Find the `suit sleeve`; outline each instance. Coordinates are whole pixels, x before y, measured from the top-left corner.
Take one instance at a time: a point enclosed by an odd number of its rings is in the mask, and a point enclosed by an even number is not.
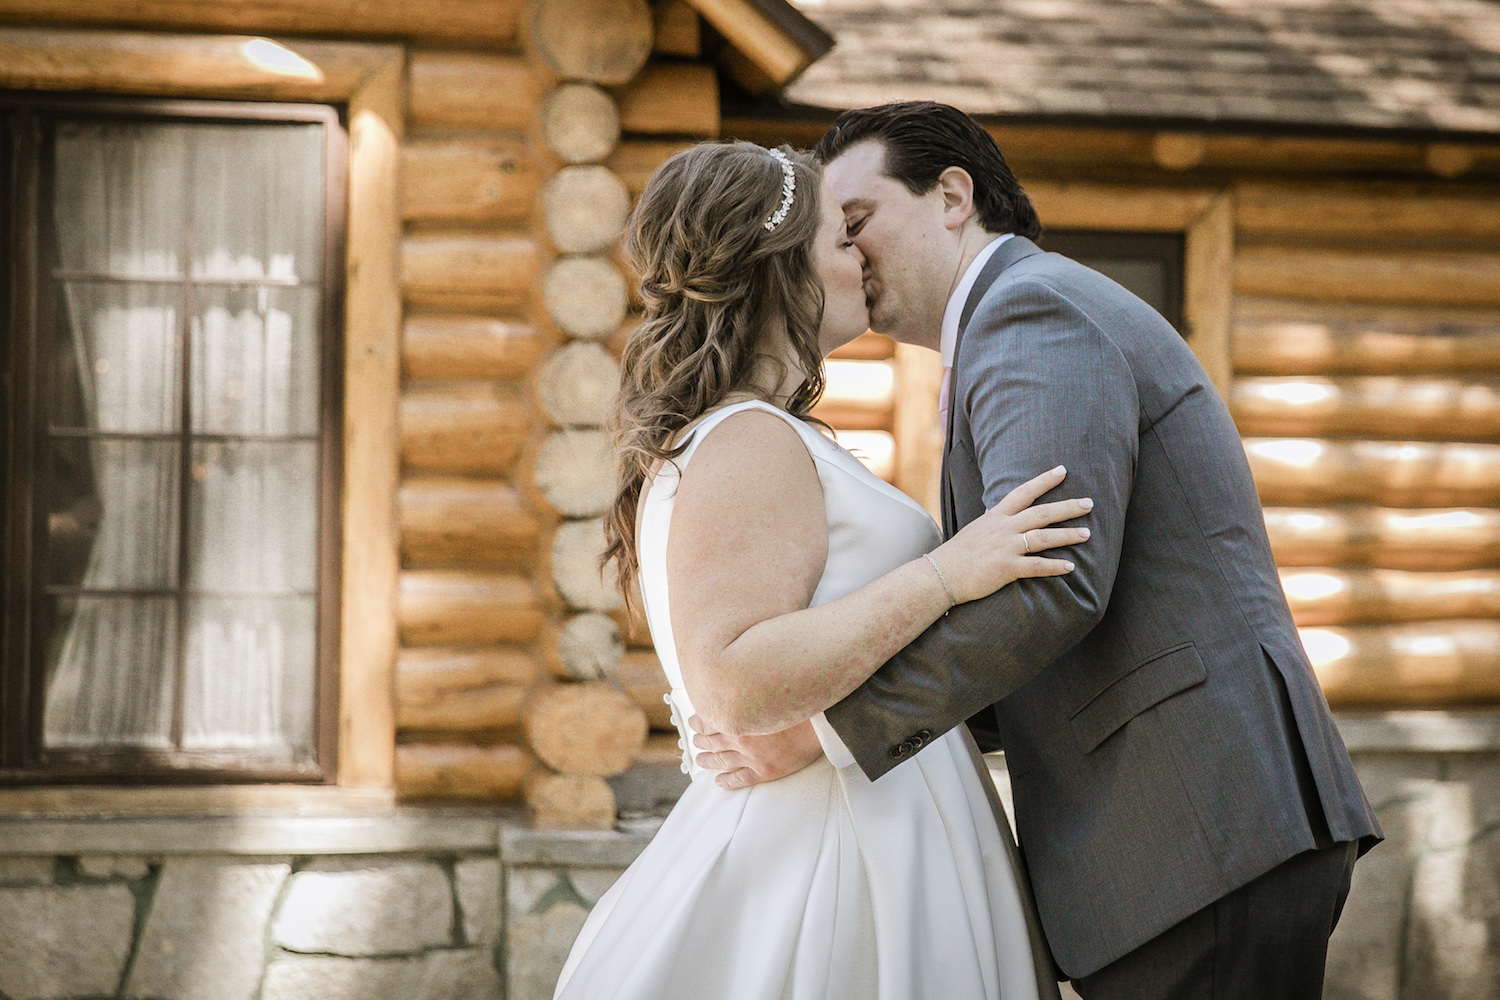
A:
[[[969,325],[956,366],[954,404],[963,407],[972,430],[974,457],[982,476],[985,508],[993,507],[1014,487],[1060,463],[1067,466],[1068,476],[1045,500],[1090,496],[1096,501],[1092,514],[1082,521],[1093,533],[1086,543],[1050,554],[1073,559],[1076,570],[1066,576],[1019,580],[985,598],[955,607],[825,715],[869,778],[876,778],[934,738],[1011,693],[1076,644],[1104,615],[1118,566],[1126,507],[1132,490],[1138,443],[1139,407],[1133,374],[1119,350],[1089,316],[1058,292],[1036,280],[1023,280],[995,287]]]

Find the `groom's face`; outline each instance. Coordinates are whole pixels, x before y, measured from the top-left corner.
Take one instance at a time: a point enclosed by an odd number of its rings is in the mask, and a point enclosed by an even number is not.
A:
[[[951,233],[944,220],[944,198],[937,188],[924,195],[913,195],[903,184],[885,173],[885,146],[878,139],[855,144],[825,165],[824,176],[844,213],[850,237],[865,257],[864,285],[872,329],[906,343],[936,348],[953,269]]]

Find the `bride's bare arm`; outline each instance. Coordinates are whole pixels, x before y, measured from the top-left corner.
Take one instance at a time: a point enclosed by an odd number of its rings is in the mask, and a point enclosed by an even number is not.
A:
[[[822,490],[813,460],[796,431],[775,415],[751,409],[722,421],[699,445],[677,488],[667,551],[667,577],[678,658],[697,711],[712,729],[736,735],[775,733],[797,724],[841,699],[951,607],[949,591],[959,603],[982,596],[1020,576],[1057,575],[1072,569],[1066,561],[1025,555],[1021,534],[1031,530],[1035,550],[1077,543],[1087,537],[1087,529],[1046,527],[1087,512],[1086,500],[1029,507],[1035,497],[1057,485],[1062,474],[1039,478],[1034,493],[1019,496],[1015,512],[996,510],[932,553],[945,581],[925,558],[913,560],[841,599],[808,608],[827,558],[827,528]]]

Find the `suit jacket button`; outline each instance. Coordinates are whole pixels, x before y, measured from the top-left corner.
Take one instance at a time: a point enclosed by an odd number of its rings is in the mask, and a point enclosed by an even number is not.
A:
[[[912,739],[918,748],[926,745],[932,738],[932,734],[930,730],[923,729],[916,734]]]

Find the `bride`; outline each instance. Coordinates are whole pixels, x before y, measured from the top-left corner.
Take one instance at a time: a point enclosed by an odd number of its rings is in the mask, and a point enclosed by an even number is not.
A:
[[[1086,499],[1032,505],[1063,480],[1062,468],[1042,473],[942,545],[936,525],[916,502],[875,477],[806,418],[823,388],[822,357],[867,329],[861,255],[846,237],[842,213],[809,160],[790,150],[726,143],[701,145],[673,157],[654,174],[634,215],[629,247],[647,312],[625,349],[617,434],[622,468],[607,529],[624,591],[638,574],[649,628],[672,689],[668,697],[685,743],[694,713],[713,730],[751,736],[808,725],[955,604],[986,595],[1018,578],[1068,573],[1071,562],[1026,554],[1083,542],[1087,529],[1052,526],[1088,511]],[[684,754],[692,782],[647,848],[594,907],[561,974],[555,997],[571,1000],[804,1000],[1055,999],[1051,964],[1029,920],[1029,898],[991,784],[966,729],[917,736],[928,747],[873,783],[856,767],[837,769],[825,759],[779,781],[728,791]]]

